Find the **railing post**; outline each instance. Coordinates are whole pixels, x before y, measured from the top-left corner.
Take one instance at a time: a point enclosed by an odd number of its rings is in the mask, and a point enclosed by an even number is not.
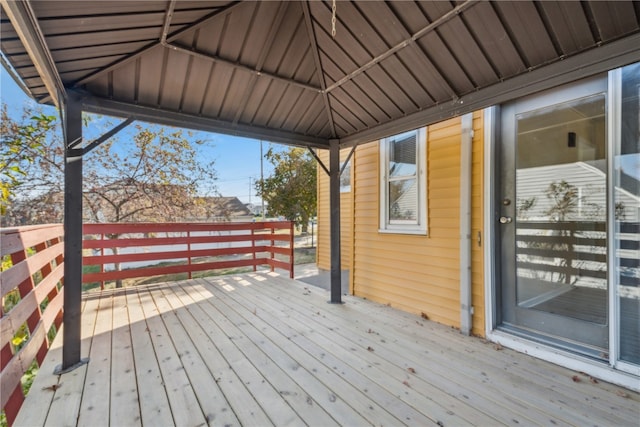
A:
[[[55,373],[60,374],[70,371],[89,361],[81,359],[81,304],[82,282],[82,240],[83,236],[82,205],[82,183],[83,179],[82,156],[82,112],[80,100],[76,98],[72,93],[64,102],[62,110],[65,153],[65,179],[64,236],[65,242],[64,255],[64,316],[62,365],[55,368]]]
[[[253,271],[256,272],[257,270],[256,259],[257,259],[256,255],[255,242],[255,229],[253,226],[251,229],[251,239],[252,249],[253,267]]]
[[[290,221],[289,231],[290,235],[290,239],[289,243],[290,251],[289,257],[290,261],[290,278],[293,279],[294,277],[294,252],[295,248],[294,237],[294,223]]]
[[[275,227],[272,224],[270,227],[271,240],[270,238],[270,260],[273,261],[274,259],[274,253],[273,249],[274,245],[274,238],[273,240],[274,232]],[[274,270],[274,266],[272,261],[270,264],[270,271],[273,272]]]
[[[192,279],[192,274],[191,267],[192,263],[191,252],[191,234],[190,230],[187,230],[187,242],[188,268],[188,279]]]
[[[104,264],[102,261],[100,264],[100,272],[103,273],[104,273]],[[102,257],[104,257],[104,249],[103,245],[100,249],[101,258]],[[102,231],[100,234],[100,238],[101,242],[104,242],[104,234]],[[104,290],[104,281],[103,279],[100,283],[100,286],[101,290]]]

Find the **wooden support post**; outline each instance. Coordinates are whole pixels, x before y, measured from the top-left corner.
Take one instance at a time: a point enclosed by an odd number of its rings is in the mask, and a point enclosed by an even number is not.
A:
[[[340,230],[340,149],[338,140],[330,140],[330,165],[329,169],[330,173],[330,227],[331,281],[331,296],[330,303],[342,304],[341,297],[341,253]]]
[[[81,359],[81,304],[82,282],[82,240],[83,236],[82,205],[82,186],[83,176],[82,159],[83,151],[81,146],[82,136],[82,114],[81,103],[71,94],[65,101],[63,109],[63,124],[65,151],[65,172],[64,239],[65,239],[64,258],[64,317],[62,365],[57,367],[55,373],[60,374],[70,371],[89,361]]]

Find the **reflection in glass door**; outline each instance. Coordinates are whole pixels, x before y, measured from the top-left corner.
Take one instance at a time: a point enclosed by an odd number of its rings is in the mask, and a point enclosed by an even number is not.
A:
[[[502,327],[600,359],[608,359],[607,209],[606,78],[599,78],[515,102],[502,108],[502,128],[500,194],[500,210]]]
[[[619,75],[620,83],[620,93],[616,93],[619,99],[620,116],[615,118],[614,126],[620,133],[615,135],[615,151],[613,185],[614,213],[614,233],[615,247],[613,280],[616,284],[615,293],[617,299],[619,348],[618,352],[619,360],[640,366],[640,62],[623,68],[614,73],[614,80]]]

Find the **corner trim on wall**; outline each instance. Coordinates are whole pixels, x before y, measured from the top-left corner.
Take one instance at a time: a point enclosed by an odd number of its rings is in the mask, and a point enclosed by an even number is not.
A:
[[[459,229],[460,239],[460,331],[465,335],[470,335],[473,322],[471,262],[471,225],[472,205],[471,196],[473,133],[473,113],[469,113],[461,117],[460,169],[460,231]]]

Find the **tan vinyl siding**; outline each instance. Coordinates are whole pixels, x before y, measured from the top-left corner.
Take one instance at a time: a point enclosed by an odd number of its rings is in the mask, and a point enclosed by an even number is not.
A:
[[[459,254],[460,198],[460,165],[461,121],[459,117],[430,126],[427,130],[427,162],[428,236],[380,233],[379,146],[378,141],[358,146],[352,160],[352,201],[353,241],[350,236],[347,244],[352,244],[353,248],[351,283],[354,294],[420,315],[424,313],[429,319],[456,327],[460,325],[460,280]],[[484,245],[483,220],[483,112],[475,112],[473,122],[474,130],[472,164],[472,299],[474,309],[472,334],[484,335],[484,284],[482,247],[477,244],[478,231],[482,232],[482,241]],[[318,260],[321,268],[329,268],[328,231],[328,180],[323,171],[319,181],[319,223]],[[345,217],[349,217],[342,209],[342,223],[345,230]]]
[[[318,178],[318,208],[318,223],[317,250],[316,255],[318,267],[325,270],[330,270],[330,222],[329,177],[319,164],[317,168]],[[341,207],[341,269],[350,269],[352,256],[353,240],[353,180],[352,182],[351,191],[342,193],[340,201]],[[327,150],[322,150],[318,152],[318,156],[327,168],[329,167],[329,154]],[[341,161],[346,160],[350,150],[341,150]],[[353,155],[351,161],[352,162],[351,173],[353,177]]]

